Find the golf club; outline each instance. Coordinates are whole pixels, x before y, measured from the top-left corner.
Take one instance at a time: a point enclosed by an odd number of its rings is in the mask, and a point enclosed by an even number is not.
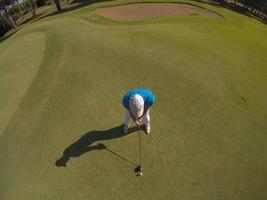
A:
[[[142,171],[141,162],[141,134],[140,125],[138,125],[139,133],[139,159],[140,163],[139,161],[139,166],[136,167],[134,171],[135,171],[136,174],[137,172],[137,176],[142,176],[143,175]]]

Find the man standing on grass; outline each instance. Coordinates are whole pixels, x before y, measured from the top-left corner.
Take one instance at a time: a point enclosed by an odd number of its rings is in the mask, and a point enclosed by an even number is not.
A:
[[[143,117],[144,117],[145,131],[148,135],[149,134],[151,129],[150,126],[150,122],[149,109],[153,104],[155,102],[155,98],[153,94],[150,90],[142,88],[138,88],[140,89],[134,89],[129,91],[123,98],[123,106],[124,106],[126,110],[124,122],[124,133],[127,133],[128,131],[129,124],[131,119],[132,118],[136,125],[140,126]]]

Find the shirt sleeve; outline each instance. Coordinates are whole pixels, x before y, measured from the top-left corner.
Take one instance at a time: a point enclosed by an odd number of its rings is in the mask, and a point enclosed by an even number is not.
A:
[[[123,106],[127,109],[131,109],[129,107],[129,99],[127,95],[126,94],[123,98],[122,102]]]
[[[153,105],[155,101],[155,99],[154,95],[150,94],[152,95],[149,95],[145,103],[145,106],[147,109]]]

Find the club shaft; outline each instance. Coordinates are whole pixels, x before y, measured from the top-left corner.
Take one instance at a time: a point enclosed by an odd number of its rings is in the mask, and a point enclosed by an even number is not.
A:
[[[140,164],[140,168],[142,163],[141,154],[141,135],[140,126],[138,126],[139,130],[139,152]]]

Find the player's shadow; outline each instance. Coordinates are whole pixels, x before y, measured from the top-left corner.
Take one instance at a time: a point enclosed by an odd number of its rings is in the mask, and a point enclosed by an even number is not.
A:
[[[133,165],[138,165],[128,160],[122,156],[107,148],[104,144],[100,143],[92,145],[96,142],[100,141],[112,139],[122,137],[127,135],[138,130],[138,127],[134,127],[130,128],[127,134],[123,134],[123,125],[120,125],[120,126],[112,128],[107,130],[101,131],[91,131],[86,133],[79,139],[67,147],[64,151],[62,157],[58,159],[54,164],[58,167],[66,167],[67,162],[69,161],[71,157],[78,157],[84,154],[85,153],[95,150],[106,150],[110,152],[121,159],[122,159]],[[141,126],[141,129],[144,130],[144,126]]]

